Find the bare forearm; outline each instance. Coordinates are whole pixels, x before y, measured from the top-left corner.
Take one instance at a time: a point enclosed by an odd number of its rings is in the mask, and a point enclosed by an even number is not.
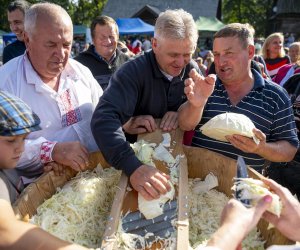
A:
[[[220,249],[233,250],[237,249],[237,247],[242,241],[244,236],[241,229],[237,230],[237,228],[232,228],[232,226],[228,225],[222,225],[213,235],[207,244],[207,246],[211,246],[216,247]]]
[[[0,199],[0,249],[13,250],[23,249],[24,250],[55,250],[53,249],[61,250],[83,250],[87,248],[76,245],[70,243],[59,239],[46,232],[39,228],[31,224],[19,221],[16,219],[13,211],[10,204],[7,201]]]
[[[292,160],[296,154],[297,148],[291,145],[289,142],[285,141],[277,141],[279,142],[274,142],[266,143],[265,146],[258,151],[257,154],[261,156],[267,160],[274,162],[288,162]]]
[[[198,107],[194,106],[188,101],[181,105],[181,106],[178,111],[178,120],[179,126],[182,130],[187,131],[193,130],[201,120],[205,103],[202,105]]]

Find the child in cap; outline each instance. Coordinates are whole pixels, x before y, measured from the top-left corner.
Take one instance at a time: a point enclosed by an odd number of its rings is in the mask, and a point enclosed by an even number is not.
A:
[[[22,100],[6,92],[0,91],[0,163],[0,198],[4,199],[10,202],[14,202],[21,190],[21,185],[15,186],[16,180],[12,180],[18,178],[16,170],[10,170],[15,168],[19,159],[20,159],[21,155],[24,150],[24,142],[27,135],[31,132],[39,130],[40,119]]]
[[[14,170],[21,155],[24,150],[24,141],[27,135],[31,132],[39,130],[40,119],[29,107],[29,106],[20,99],[6,92],[0,91],[0,249],[41,249],[45,250],[49,249],[68,249],[81,250],[86,248],[63,241],[53,236],[31,224],[18,221],[15,216],[10,203],[16,200],[20,187],[14,185],[15,181],[10,179],[12,175],[7,173]],[[14,176],[17,178],[17,174]]]

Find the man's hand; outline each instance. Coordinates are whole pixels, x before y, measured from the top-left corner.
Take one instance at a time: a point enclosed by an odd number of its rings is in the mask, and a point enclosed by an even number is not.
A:
[[[78,142],[64,142],[60,143],[57,143],[54,147],[53,151],[52,152],[52,159],[56,162],[63,165],[68,166],[75,170],[76,171],[81,171],[86,170],[89,165],[88,156],[88,152],[86,148]]]
[[[130,177],[130,182],[133,188],[143,196],[146,200],[150,200],[154,199],[159,198],[160,195],[163,194],[167,193],[171,188],[168,182],[168,181],[170,177],[166,174],[162,172],[155,168],[156,167],[145,165],[143,165],[136,169]]]
[[[65,168],[67,167],[62,165],[55,162],[49,162],[51,163],[47,163],[44,167],[44,172],[48,172],[53,171],[55,175],[60,176],[64,174],[65,172]]]
[[[260,140],[259,144],[256,144],[252,138],[250,138],[240,135],[237,134],[229,136],[226,136],[226,139],[235,147],[246,153],[254,153],[260,155],[261,155],[266,145],[266,135],[261,131],[255,128],[254,127],[253,132],[256,138]]]
[[[177,129],[178,125],[178,114],[177,112],[169,111],[167,112],[166,112],[162,119],[160,124],[160,128],[164,131],[171,131]]]
[[[217,247],[220,249],[232,250],[241,249],[241,242],[247,235],[257,224],[262,215],[268,208],[271,204],[272,198],[269,194],[260,200],[257,205],[251,208],[246,208],[243,204],[236,200],[231,199],[224,208],[221,215],[221,225],[217,231],[213,235],[206,246],[212,246]]]
[[[186,95],[188,100],[193,106],[198,107],[204,106],[208,98],[212,93],[214,89],[216,79],[216,75],[210,75],[206,77],[204,77],[197,73],[196,70],[192,69],[189,74],[190,78],[186,79],[185,81],[185,85],[184,92]]]
[[[132,117],[123,125],[123,129],[124,129],[126,133],[131,134],[140,134],[148,132],[154,132],[156,129],[156,123],[154,119],[151,115],[142,115],[140,116]]]
[[[261,180],[265,183],[265,184],[269,186],[271,190],[275,192],[280,198],[283,206],[282,211],[279,217],[267,211],[263,214],[263,218],[274,225],[280,232],[288,238],[295,241],[300,241],[300,232],[299,228],[300,222],[300,204],[298,200],[293,196],[287,188],[283,187],[274,181],[270,179],[265,178]]]

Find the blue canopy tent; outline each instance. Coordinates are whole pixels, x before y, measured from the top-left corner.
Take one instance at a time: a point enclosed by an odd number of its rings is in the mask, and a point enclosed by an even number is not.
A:
[[[153,35],[154,33],[154,26],[151,25],[144,22],[139,18],[118,18],[116,21],[118,25],[120,35],[125,35],[142,34],[146,34]]]
[[[7,33],[2,35],[4,44],[7,45],[12,42],[16,40],[17,40],[17,38],[15,34],[13,33]]]

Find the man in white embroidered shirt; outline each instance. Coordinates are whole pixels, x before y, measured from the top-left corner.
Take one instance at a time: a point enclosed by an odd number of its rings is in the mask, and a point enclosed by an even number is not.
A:
[[[17,166],[17,170],[28,178],[35,177],[43,172],[43,166],[50,163],[53,167],[57,163],[70,167],[77,171],[85,170],[88,164],[88,152],[99,150],[90,131],[90,122],[93,111],[103,91],[88,69],[81,64],[69,58],[72,44],[73,32],[73,27],[71,19],[67,12],[61,7],[55,4],[47,3],[40,3],[32,6],[26,13],[24,38],[27,52],[23,55],[13,59],[0,68],[0,89],[5,90],[19,97],[27,103],[41,119],[41,130],[29,135],[25,143],[25,150]]]

